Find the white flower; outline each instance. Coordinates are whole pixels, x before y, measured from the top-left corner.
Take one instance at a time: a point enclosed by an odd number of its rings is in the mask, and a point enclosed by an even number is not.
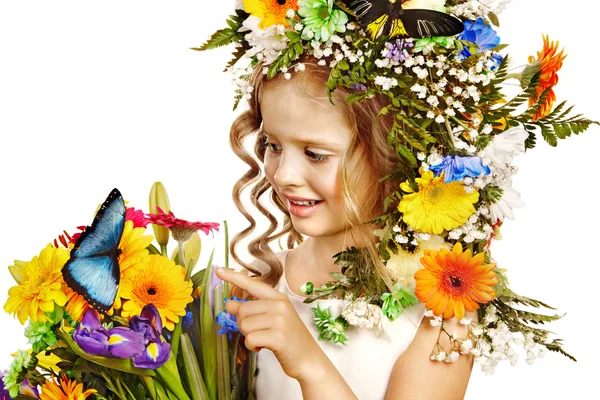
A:
[[[460,320],[460,324],[465,325],[470,325],[472,321],[471,318],[465,317],[464,317]]]
[[[287,10],[286,15],[289,18],[294,18],[295,14],[295,11],[291,8]]]
[[[285,35],[279,33],[283,27],[276,25],[270,26],[264,29],[259,29],[260,18],[254,16],[250,16],[243,22],[243,26],[240,30],[240,32],[250,31],[244,36],[251,48],[245,53],[249,57],[259,54],[263,54],[265,58],[265,65],[272,63],[278,56],[283,49],[285,49],[289,40]]]
[[[349,324],[370,329],[374,329],[378,335],[385,334],[386,332],[386,319],[380,307],[368,303],[362,299],[351,301],[347,298],[342,311],[342,316],[347,320]]]
[[[471,340],[469,339],[465,339],[461,344],[460,350],[461,354],[468,354],[473,348],[473,344]]]
[[[437,355],[436,358],[437,361],[444,361],[446,358],[446,353],[444,351],[440,351]]]
[[[424,313],[424,317],[434,317],[433,310],[429,309],[425,309]]]
[[[522,127],[516,127],[507,130],[495,136],[485,148],[481,151],[479,153],[480,158],[487,164],[491,163],[498,168],[505,168],[506,165],[511,163],[514,157],[524,152],[525,148],[524,143],[529,134]]]
[[[499,186],[503,191],[502,197],[496,202],[490,205],[491,218],[494,223],[498,220],[503,221],[505,217],[510,219],[514,219],[514,215],[512,209],[516,207],[523,207],[524,205],[520,197],[520,194],[509,185],[501,185]]]
[[[446,358],[444,361],[448,363],[454,362],[457,361],[460,355],[458,352],[454,351],[452,351]]]
[[[442,325],[442,320],[443,320],[441,316],[434,316],[434,317],[430,319],[430,322],[431,326],[438,327]]]
[[[385,77],[381,76],[377,76],[376,78],[375,76],[374,82],[375,84],[381,86],[383,90],[388,90],[393,87],[397,86],[398,84],[397,80],[394,78]]]
[[[451,251],[451,245],[445,241],[440,235],[431,235],[430,240],[423,240],[417,244],[417,248],[412,252],[401,249],[398,250],[398,253],[391,253],[389,260],[386,262],[386,266],[395,281],[399,282],[404,287],[415,287],[415,283],[414,276],[415,272],[422,268],[420,260],[424,255],[424,250],[437,250],[444,248]],[[400,235],[396,235],[401,237],[402,241],[397,241],[404,244],[409,239]]]
[[[243,10],[244,8],[244,6],[242,0],[235,0],[234,3],[235,3],[234,5],[235,9],[238,9]]]

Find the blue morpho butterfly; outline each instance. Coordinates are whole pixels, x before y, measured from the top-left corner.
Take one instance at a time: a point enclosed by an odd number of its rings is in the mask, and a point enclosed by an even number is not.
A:
[[[421,38],[435,36],[451,36],[461,33],[464,28],[461,20],[445,13],[432,10],[414,8],[419,3],[409,0],[337,0],[336,4],[345,11],[357,17],[359,24],[369,32],[373,40],[382,35],[389,37],[404,37]]]
[[[109,195],[96,214],[93,223],[82,232],[70,254],[70,258],[62,269],[64,279],[68,286],[84,297],[87,302],[103,314],[111,308],[116,297],[120,279],[120,271],[118,260],[121,251],[118,247],[124,228],[125,220],[125,205],[121,193],[115,187]]]

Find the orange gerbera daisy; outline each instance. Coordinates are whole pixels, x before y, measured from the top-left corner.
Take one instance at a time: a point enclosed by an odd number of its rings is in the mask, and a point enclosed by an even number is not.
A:
[[[544,43],[542,51],[537,52],[537,60],[534,56],[530,56],[528,60],[530,64],[538,64],[540,68],[540,81],[536,91],[536,96],[529,98],[529,105],[534,105],[545,90],[550,88],[545,102],[534,117],[535,121],[549,114],[556,99],[556,96],[552,87],[558,83],[558,77],[557,72],[561,68],[566,55],[563,55],[564,49],[557,54],[558,50],[559,42],[555,41],[550,42],[549,37],[543,35]]]
[[[52,380],[47,380],[42,386],[40,396],[40,400],[83,400],[92,394],[97,393],[96,389],[90,389],[83,391],[83,384],[76,381],[72,381],[63,375],[60,380],[60,385],[53,377]]]
[[[243,0],[244,8],[245,11],[253,16],[261,18],[261,22],[259,24],[259,28],[263,29],[276,24],[287,26],[289,25],[286,20],[286,14],[290,9],[294,10],[298,10],[297,0]]]
[[[454,316],[461,320],[465,315],[465,310],[472,311],[479,308],[479,304],[487,303],[495,298],[495,293],[493,286],[499,282],[493,270],[496,264],[483,264],[484,258],[484,253],[479,253],[473,257],[470,249],[463,252],[461,243],[456,243],[451,252],[444,248],[438,250],[425,250],[425,256],[421,258],[421,262],[425,268],[415,272],[416,287],[415,294],[420,301],[426,303],[426,307],[432,310],[435,315],[450,318]]]

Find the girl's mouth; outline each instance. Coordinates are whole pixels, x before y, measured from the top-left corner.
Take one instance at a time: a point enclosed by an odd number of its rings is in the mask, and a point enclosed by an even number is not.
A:
[[[288,208],[291,214],[298,217],[307,217],[316,211],[319,207],[324,201],[322,200],[309,200],[305,201],[289,200],[288,198]]]

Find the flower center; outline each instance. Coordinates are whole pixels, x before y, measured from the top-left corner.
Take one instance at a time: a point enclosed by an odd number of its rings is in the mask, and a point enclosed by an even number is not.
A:
[[[450,276],[451,285],[455,288],[461,287],[462,283],[460,279],[460,278],[454,276]]]
[[[320,7],[318,11],[319,18],[320,18],[323,20],[328,19],[330,15],[329,8],[326,6],[322,6],[324,7]]]
[[[277,3],[282,6],[286,4],[286,0],[277,0]]]
[[[153,287],[149,287],[147,290],[147,292],[148,294],[153,296],[156,295],[157,292],[155,288]]]
[[[430,191],[429,196],[430,198],[435,199],[436,199],[442,196],[443,192],[442,188],[440,186],[436,186]]]

